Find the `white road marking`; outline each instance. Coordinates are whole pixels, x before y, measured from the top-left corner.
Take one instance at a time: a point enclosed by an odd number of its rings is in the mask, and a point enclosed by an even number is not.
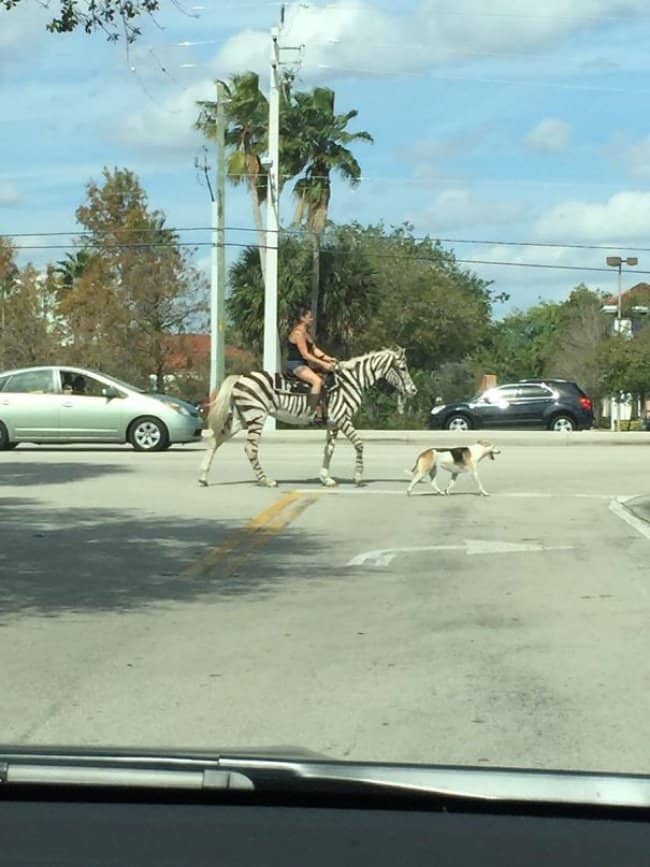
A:
[[[552,551],[550,550],[571,550],[575,546],[551,546],[535,543],[514,543],[502,541],[480,540],[465,540],[463,545],[445,545],[402,547],[367,551],[357,555],[347,562],[346,566],[366,566],[381,567],[389,565],[396,556],[401,553],[449,550],[455,550],[464,551],[469,556],[510,553]]]
[[[618,497],[610,501],[609,508],[614,514],[636,530],[647,539],[650,539],[650,524],[635,516],[630,510],[625,507],[624,503],[634,497]]]

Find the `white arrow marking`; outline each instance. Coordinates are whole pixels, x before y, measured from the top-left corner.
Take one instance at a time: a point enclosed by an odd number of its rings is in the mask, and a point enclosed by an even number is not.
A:
[[[556,550],[570,550],[575,546],[548,546],[536,543],[514,543],[499,541],[473,540],[465,540],[463,545],[445,545],[405,547],[367,551],[353,557],[346,565],[351,566],[366,566],[381,567],[389,565],[396,556],[401,553],[449,550],[465,551],[468,556],[508,553],[533,552]]]
[[[647,539],[650,539],[650,525],[635,515],[625,506],[625,502],[634,499],[634,497],[620,497],[610,502],[609,508],[612,512],[631,526]]]

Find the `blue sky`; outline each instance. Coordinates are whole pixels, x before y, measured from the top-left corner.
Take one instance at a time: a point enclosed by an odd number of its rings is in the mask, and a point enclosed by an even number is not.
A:
[[[358,128],[370,131],[376,142],[355,147],[365,178],[356,190],[336,184],[330,214],[335,221],[413,223],[416,234],[442,238],[477,273],[511,295],[511,301],[494,312],[565,298],[577,282],[615,291],[616,273],[602,270],[607,254],[638,255],[637,273],[622,276],[628,286],[650,271],[650,114],[644,110],[650,91],[650,4],[643,0],[547,0],[539,5],[514,0],[408,0],[401,2],[333,2],[287,3],[281,43],[302,48],[283,57],[298,59],[297,86],[329,85],[336,91],[337,110],[358,109]],[[280,3],[227,0],[201,0],[183,6],[164,0],[155,21],[143,21],[143,34],[134,46],[109,44],[102,34],[51,35],[43,29],[48,14],[35,0],[24,0],[11,13],[0,7],[0,230],[24,248],[69,244],[78,229],[73,216],[89,179],[100,179],[103,166],[128,167],[139,175],[152,207],[162,209],[185,241],[209,241],[208,231],[184,231],[209,225],[211,203],[193,165],[203,143],[192,127],[196,100],[214,97],[213,79],[251,68],[259,71],[266,88],[271,26],[279,20]],[[245,192],[228,187],[227,207],[228,242],[252,241],[252,217]],[[65,249],[23,249],[20,260],[41,264],[64,257]],[[283,199],[281,221],[288,225],[293,210],[289,191]],[[210,248],[203,247],[197,259],[207,269]]]

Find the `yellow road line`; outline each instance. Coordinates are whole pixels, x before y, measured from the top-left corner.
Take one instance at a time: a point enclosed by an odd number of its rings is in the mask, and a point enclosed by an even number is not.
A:
[[[299,491],[291,491],[254,517],[243,527],[232,532],[221,545],[210,548],[200,560],[190,566],[182,573],[182,577],[194,577],[207,574],[217,568],[220,576],[227,577],[253,550],[261,545],[272,535],[282,529],[317,499],[317,495],[306,496]]]

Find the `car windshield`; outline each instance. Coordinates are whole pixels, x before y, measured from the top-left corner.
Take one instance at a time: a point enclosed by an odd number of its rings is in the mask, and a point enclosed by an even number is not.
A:
[[[650,432],[650,190],[650,133],[642,106],[650,31],[650,4],[634,0],[531,4],[507,0],[315,0],[285,3],[39,2],[0,2],[0,87],[3,172],[0,178],[0,372],[17,372],[0,390],[0,737],[6,745],[309,752],[338,760],[647,773],[647,645],[650,502],[645,469]]]
[[[147,391],[132,384],[119,379],[113,376],[102,373],[103,378],[120,388],[124,388],[140,393],[144,393]]]

